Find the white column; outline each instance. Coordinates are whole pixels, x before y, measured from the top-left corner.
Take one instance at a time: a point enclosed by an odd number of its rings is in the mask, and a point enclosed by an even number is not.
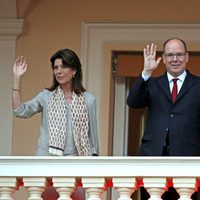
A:
[[[56,189],[56,190],[59,194],[60,198],[59,196],[58,200],[71,200],[71,195],[73,192],[75,188],[76,184],[76,179],[74,178],[59,177],[57,178],[52,178],[53,185]]]
[[[161,200],[161,197],[164,192],[165,192],[166,188],[166,178],[143,178],[144,187],[145,187],[150,196],[149,200]]]
[[[196,178],[173,178],[174,187],[179,194],[180,196],[179,200],[190,200],[193,193],[194,193],[196,186],[197,188]]]
[[[13,193],[15,192],[16,188],[16,182],[17,184],[16,178],[0,178],[0,200],[13,200]]]
[[[119,194],[119,196],[118,200],[131,200],[131,196],[134,191],[135,191],[137,186],[136,182],[136,178],[115,178],[111,179],[113,180],[113,187],[115,187]]]
[[[24,185],[27,189],[29,193],[30,196],[29,196],[28,200],[42,200],[41,196],[46,186],[46,178],[42,177],[33,177],[31,178],[23,178]]]
[[[16,39],[21,32],[23,27],[23,20],[19,19],[0,19],[0,69],[1,67],[0,74],[0,90],[3,95],[0,95],[0,100],[1,104],[0,109],[0,113],[5,113],[0,115],[0,154],[4,156],[10,156],[12,152],[12,138],[13,140],[12,131],[13,116],[12,109],[12,89],[13,83],[12,72],[12,68],[15,58],[16,43]],[[10,7],[9,6],[6,10],[7,13],[10,9]],[[0,1],[0,6],[2,6]]]
[[[84,188],[86,189],[87,199],[88,200],[101,200],[102,198],[102,194],[104,190],[105,183],[105,179],[103,178],[82,178],[83,189]]]

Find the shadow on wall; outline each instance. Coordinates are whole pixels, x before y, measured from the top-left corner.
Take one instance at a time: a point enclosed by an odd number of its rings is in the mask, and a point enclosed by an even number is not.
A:
[[[20,18],[24,18],[28,16],[28,14],[32,12],[32,10],[33,10],[43,1],[39,0],[17,0],[17,9],[18,17]]]

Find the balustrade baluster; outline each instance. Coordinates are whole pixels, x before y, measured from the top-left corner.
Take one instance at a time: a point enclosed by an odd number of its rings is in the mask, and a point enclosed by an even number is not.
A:
[[[192,178],[173,178],[174,187],[179,194],[180,196],[179,200],[191,200],[191,196],[194,192],[197,186],[196,178],[190,177]]]
[[[29,193],[29,197],[28,200],[42,200],[41,196],[46,186],[46,178],[42,177],[43,178],[39,177],[40,178],[34,177],[28,177],[23,178],[24,185],[27,189]]]
[[[135,193],[135,191],[137,188],[136,178],[115,178],[111,179],[113,180],[113,187],[115,187],[119,194],[119,196],[118,200],[131,200],[131,196],[134,191]]]
[[[149,200],[162,200],[161,197],[162,195],[165,191],[167,187],[167,185],[166,178],[161,178],[155,177],[157,178],[143,178],[144,187],[145,187],[150,196]]]
[[[15,190],[14,188],[4,187],[0,187],[0,200],[13,200],[13,194]]]
[[[58,200],[71,200],[71,195],[75,189],[76,183],[76,179],[74,178],[60,177],[56,177],[58,178],[52,178],[53,185],[56,189],[56,190],[59,194],[60,198],[59,196]]]
[[[83,189],[84,188],[85,188],[87,197],[87,200],[101,200],[102,198],[102,194],[104,190],[105,183],[105,179],[103,178],[82,178]]]
[[[13,200],[13,193],[15,192],[17,183],[17,179],[15,178],[11,178],[7,177],[9,178],[0,178],[0,200]]]

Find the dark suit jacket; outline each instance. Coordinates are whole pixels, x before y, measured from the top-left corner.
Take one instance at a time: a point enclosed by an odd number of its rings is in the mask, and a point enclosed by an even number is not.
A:
[[[161,156],[162,154],[163,146],[165,145],[167,134],[169,137],[169,147],[171,156],[200,156],[200,78],[191,74],[187,70],[187,75],[180,91],[178,95],[175,103],[173,103],[170,91],[168,79],[166,72],[164,75],[157,78],[151,78],[145,82],[141,76],[139,78],[134,85],[129,94],[127,100],[127,104],[131,107],[139,108],[140,107],[148,107],[148,115],[146,123],[143,137],[141,143],[140,151],[140,155],[151,156]]]

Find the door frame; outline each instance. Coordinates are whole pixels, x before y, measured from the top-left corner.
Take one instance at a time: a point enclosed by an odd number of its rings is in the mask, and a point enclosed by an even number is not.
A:
[[[81,59],[83,66],[83,70],[84,84],[88,90],[94,94],[97,100],[97,116],[100,144],[100,155],[108,155],[109,146],[113,144],[113,155],[124,155],[124,151],[126,143],[121,141],[121,131],[114,130],[113,137],[109,137],[111,133],[111,124],[116,123],[125,129],[125,125],[126,115],[122,115],[117,113],[113,116],[113,120],[110,120],[110,107],[112,106],[110,94],[111,82],[111,58],[112,50],[127,50],[131,49],[137,51],[141,51],[147,43],[153,42],[157,44],[158,50],[162,50],[162,45],[165,40],[172,37],[178,37],[186,41],[189,51],[199,51],[200,41],[200,23],[192,22],[187,23],[175,22],[143,22],[117,23],[107,22],[109,23],[101,22],[82,22],[81,45]],[[115,101],[124,101],[124,97],[125,91],[124,87],[119,87],[118,94],[119,98]],[[121,147],[116,145],[121,144]],[[108,139],[112,138],[112,141]]]

